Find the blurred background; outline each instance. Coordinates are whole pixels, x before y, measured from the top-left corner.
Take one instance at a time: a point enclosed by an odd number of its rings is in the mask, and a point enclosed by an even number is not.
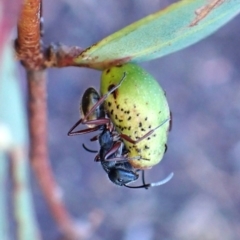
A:
[[[169,135],[168,150],[160,164],[147,172],[147,182],[159,181],[172,172],[176,175],[169,183],[160,187],[148,189],[130,189],[116,186],[110,182],[100,164],[94,162],[95,155],[82,149],[82,142],[92,149],[98,149],[98,145],[89,141],[91,134],[82,136],[68,137],[67,132],[79,118],[79,103],[84,90],[90,86],[99,89],[100,71],[82,68],[49,69],[48,73],[49,143],[51,164],[58,183],[62,189],[64,200],[70,213],[82,226],[87,225],[89,218],[96,217],[102,218],[102,223],[89,239],[100,240],[203,240],[240,240],[240,160],[240,133],[239,129],[240,111],[240,33],[239,29],[240,15],[210,37],[186,49],[163,58],[141,64],[144,68],[156,78],[165,90],[173,116],[173,127]],[[69,45],[75,45],[85,48],[138,19],[165,7],[174,1],[160,0],[123,0],[119,1],[109,0],[64,0],[56,1],[43,1],[44,25],[44,43],[48,45],[53,42],[59,42]],[[33,181],[32,185],[37,216],[44,239],[49,240],[59,239],[60,233],[57,226],[50,213],[34,176],[32,176]]]

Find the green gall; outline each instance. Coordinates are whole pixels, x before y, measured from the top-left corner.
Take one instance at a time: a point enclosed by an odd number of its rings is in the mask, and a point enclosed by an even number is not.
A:
[[[129,152],[127,157],[134,159],[129,162],[134,168],[141,169],[145,169],[150,168],[160,162],[166,150],[167,137],[170,123],[170,112],[164,91],[155,79],[148,73],[140,67],[132,63],[127,64],[113,67],[104,70],[101,77],[101,84],[100,88],[101,96],[107,93],[123,79],[121,85],[112,93],[107,98],[104,103],[104,107],[115,127],[118,133],[126,135],[135,141],[142,137],[150,131],[156,128],[158,128],[148,136],[137,143],[134,144],[128,141],[123,138],[124,144]]]

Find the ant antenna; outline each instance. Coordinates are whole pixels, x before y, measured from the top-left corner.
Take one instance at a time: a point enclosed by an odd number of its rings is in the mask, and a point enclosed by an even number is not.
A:
[[[87,151],[93,153],[97,153],[99,151],[93,150],[92,150],[86,147],[85,144],[82,144],[82,147]]]
[[[143,185],[147,185],[149,184],[146,184],[145,179],[145,172],[146,171],[142,170],[142,181]],[[148,189],[147,187],[146,189]]]
[[[144,170],[142,170],[142,177],[143,185],[137,186],[132,186],[124,185],[125,187],[130,188],[143,188],[148,189],[150,187],[154,187],[162,185],[170,181],[174,175],[174,173],[173,172],[169,174],[166,178],[160,181],[153,183],[146,184],[145,181]]]

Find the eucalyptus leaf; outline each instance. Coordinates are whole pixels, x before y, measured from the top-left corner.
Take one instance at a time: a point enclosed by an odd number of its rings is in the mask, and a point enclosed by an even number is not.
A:
[[[129,62],[140,62],[158,58],[177,51],[195,43],[208,36],[214,32],[233,18],[240,12],[240,0],[183,0],[175,3],[166,8],[148,16],[122,29],[107,37],[83,51],[75,60],[76,64],[80,66],[84,66],[101,70],[112,66]]]

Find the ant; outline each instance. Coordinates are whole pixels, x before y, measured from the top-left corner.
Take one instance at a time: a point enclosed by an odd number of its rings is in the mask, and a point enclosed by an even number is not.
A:
[[[165,179],[161,181],[154,183],[146,184],[145,181],[144,170],[136,169],[129,163],[130,158],[126,157],[128,152],[124,145],[123,141],[121,139],[122,136],[117,133],[112,123],[108,117],[106,113],[102,104],[107,97],[115,90],[120,86],[126,75],[124,75],[119,84],[114,87],[106,94],[102,98],[94,88],[88,88],[84,93],[82,99],[81,106],[81,110],[83,117],[75,123],[68,133],[69,136],[84,134],[92,132],[99,130],[103,132],[91,139],[93,141],[98,140],[101,147],[99,152],[95,158],[95,161],[100,162],[103,168],[108,175],[109,179],[114,183],[120,186],[124,186],[130,188],[147,188],[161,185],[169,181],[173,176],[173,172]],[[140,170],[142,173],[142,185],[138,186],[132,186],[126,185],[138,179]],[[79,124],[84,124],[89,127],[86,129],[74,131]],[[90,152],[97,152],[88,149],[83,145],[84,149]],[[133,159],[138,159],[141,157],[137,156],[137,157]]]

